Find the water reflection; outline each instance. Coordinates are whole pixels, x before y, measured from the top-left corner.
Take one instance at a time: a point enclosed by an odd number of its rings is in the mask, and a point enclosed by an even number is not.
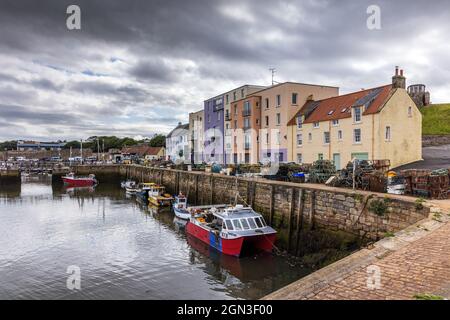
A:
[[[258,298],[295,280],[310,271],[291,265],[285,258],[264,254],[239,259],[223,255],[198,240],[186,236],[183,221],[176,218],[169,208],[158,209],[147,205],[127,196],[118,183],[101,183],[95,188],[69,188],[59,183],[51,184],[51,177],[29,177],[23,178],[22,185],[2,187],[0,193],[0,289],[0,298],[95,299],[199,299]],[[66,289],[67,269],[71,265],[80,266],[82,274],[82,290],[76,292]]]

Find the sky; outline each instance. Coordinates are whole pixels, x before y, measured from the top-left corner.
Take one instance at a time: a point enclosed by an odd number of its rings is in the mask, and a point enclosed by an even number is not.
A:
[[[424,1],[332,0],[277,1],[273,0],[185,0],[181,1],[89,0],[0,0],[0,141],[13,139],[62,140],[78,139],[96,135],[111,135],[137,137],[148,137],[156,133],[167,133],[180,122],[187,122],[189,113],[202,109],[204,100],[245,84],[271,85],[270,67],[276,68],[275,81],[289,81],[338,86],[341,94],[390,83],[396,64],[404,69],[408,84],[425,83],[431,94],[432,103],[450,102],[450,58],[450,2],[443,0]],[[73,3],[81,8],[81,30],[68,30],[66,9]],[[373,30],[367,27],[367,9],[371,4],[380,7],[381,28]]]

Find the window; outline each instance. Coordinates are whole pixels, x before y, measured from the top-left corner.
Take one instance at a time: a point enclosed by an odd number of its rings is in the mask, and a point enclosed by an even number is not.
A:
[[[281,133],[279,132],[277,132],[276,137],[277,138],[276,141],[278,145],[281,143]]]
[[[408,108],[408,117],[412,117],[412,108],[410,105]]]
[[[218,119],[220,122],[221,118],[221,112],[218,112]]]
[[[266,133],[266,141],[265,139],[267,145],[268,143],[269,145],[269,133]]]
[[[231,220],[225,220],[226,226],[228,230],[234,230],[234,228],[232,224]]]
[[[312,133],[309,133],[308,135],[308,139],[311,143],[312,139]]]
[[[263,226],[263,225],[259,217],[256,217],[254,218],[258,228],[262,228]]]
[[[241,89],[241,97],[244,98],[245,93],[244,89]]]
[[[240,218],[240,221],[244,229],[246,230],[250,229],[250,228],[246,219],[242,218],[241,220]]]
[[[234,105],[234,114],[237,115],[237,105]]]
[[[354,110],[354,122],[356,123],[361,122],[361,108],[359,107],[355,107]]]
[[[244,129],[250,128],[250,119],[248,118],[244,118]]]
[[[208,122],[210,122],[210,114],[208,114]]]
[[[318,155],[318,160],[323,160],[323,155],[324,154],[320,153]]]
[[[236,92],[237,91],[233,92],[233,100],[236,101],[237,97]]]
[[[253,218],[249,218],[247,219],[251,229],[256,229],[257,227],[255,222]]]
[[[242,227],[238,219],[233,219],[232,221],[235,229],[238,230],[242,230]]]
[[[279,125],[281,124],[281,115],[282,114],[278,113],[276,115],[276,124]]]
[[[391,128],[390,126],[386,126],[385,136],[385,140],[387,141],[391,141]]]
[[[295,105],[297,104],[297,100],[298,94],[296,93],[292,93],[292,104]]]
[[[269,107],[269,98],[266,98],[265,101],[265,108],[268,109]]]
[[[340,142],[343,138],[343,135],[342,130],[339,130],[338,133],[338,139]]]
[[[320,124],[319,122],[314,122],[313,124],[313,128],[319,128]]]
[[[302,154],[300,153],[298,153],[297,156],[297,162],[298,164],[302,164],[303,162]]]
[[[281,95],[277,95],[276,99],[277,103],[277,107],[280,107],[281,105]]]
[[[332,120],[332,125],[334,126],[338,126],[339,124],[339,120],[335,119],[337,120]]]
[[[226,98],[226,104],[230,103],[229,102],[229,96],[227,93]]]
[[[269,116],[265,116],[265,125],[268,126],[269,126]]]
[[[324,132],[324,142],[325,144],[329,144],[330,142],[330,132]]]
[[[256,119],[256,125],[259,125],[259,119]]]
[[[302,134],[297,134],[297,145],[300,146],[301,146],[303,142],[302,139]]]
[[[234,128],[237,129],[237,120],[234,120]]]
[[[331,116],[334,112],[334,110],[332,110],[328,112],[328,115]]]
[[[354,143],[361,143],[361,129],[354,129]]]
[[[297,117],[297,126],[298,128],[302,128],[302,126],[303,120],[301,115]]]

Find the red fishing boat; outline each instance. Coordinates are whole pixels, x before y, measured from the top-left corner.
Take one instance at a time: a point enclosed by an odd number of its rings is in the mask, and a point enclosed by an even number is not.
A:
[[[80,187],[93,186],[97,184],[99,183],[95,177],[95,175],[91,174],[89,176],[85,177],[78,176],[77,178],[74,173],[70,173],[65,176],[62,177],[64,184],[75,187]]]
[[[204,242],[214,248],[225,254],[239,257],[246,246],[261,251],[272,251],[276,237],[276,231],[266,224],[262,216],[251,208],[239,205],[222,208],[213,207],[191,217],[186,226],[186,232],[190,235]]]

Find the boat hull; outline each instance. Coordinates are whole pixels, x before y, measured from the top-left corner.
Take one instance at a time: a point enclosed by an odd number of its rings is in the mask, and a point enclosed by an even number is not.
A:
[[[152,196],[149,196],[148,199],[149,203],[152,205],[160,207],[166,207],[171,205],[171,199],[165,198],[160,198]]]
[[[196,238],[225,254],[233,256],[238,257],[240,256],[244,239],[243,237],[232,239],[224,239],[214,232],[203,228],[189,221],[186,226],[186,232]]]
[[[173,209],[176,216],[177,217],[184,220],[189,220],[191,216],[190,212],[185,209],[179,209],[175,207],[177,206],[173,206]]]
[[[93,186],[97,183],[96,180],[92,179],[80,179],[82,178],[76,179],[65,177],[62,178],[62,179],[64,183],[71,186],[78,187]]]

